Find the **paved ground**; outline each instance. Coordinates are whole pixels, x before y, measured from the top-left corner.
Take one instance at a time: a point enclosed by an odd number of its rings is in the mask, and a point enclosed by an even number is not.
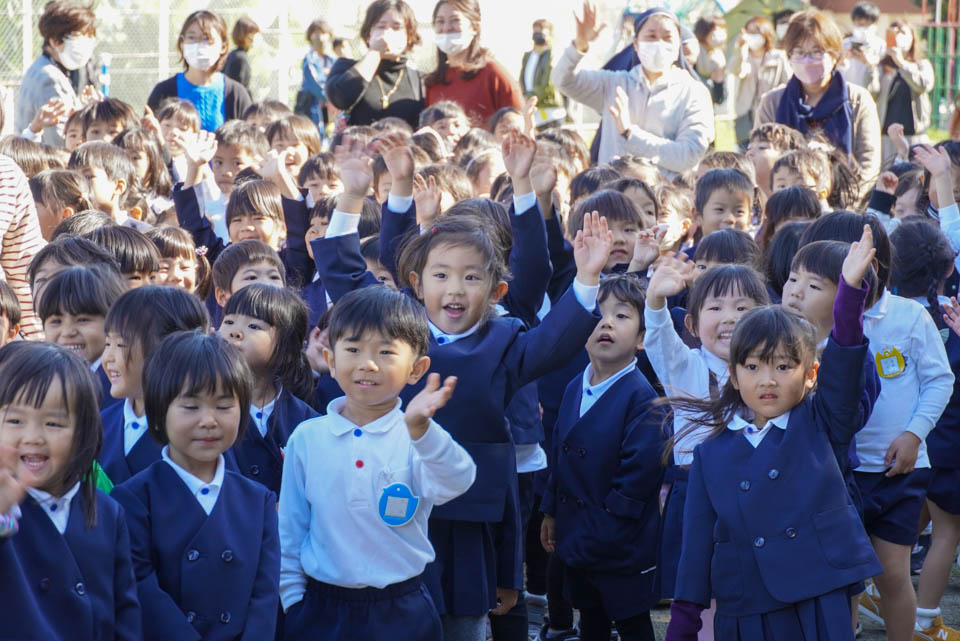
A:
[[[941,604],[945,623],[960,629],[960,570],[954,568],[950,583]],[[863,633],[858,637],[858,641],[885,641],[887,637],[883,629],[862,617]],[[653,613],[653,619],[658,639],[663,639],[666,625],[669,619],[669,608],[658,608]],[[542,623],[544,614],[541,608],[531,607],[530,612],[531,630],[530,634],[532,639]]]

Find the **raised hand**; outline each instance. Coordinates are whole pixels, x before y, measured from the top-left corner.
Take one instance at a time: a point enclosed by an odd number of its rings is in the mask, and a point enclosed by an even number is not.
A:
[[[531,185],[534,191],[538,196],[545,195],[551,195],[556,187],[558,178],[557,171],[557,161],[556,154],[547,146],[539,144],[536,155],[530,168],[529,175]]]
[[[622,135],[626,135],[632,125],[630,115],[629,98],[626,92],[622,87],[618,86],[616,92],[616,96],[613,104],[607,109],[613,118],[618,132]]]
[[[535,116],[538,104],[538,97],[535,95],[531,95],[525,100],[522,112],[524,123],[524,134],[532,137],[536,134]]]
[[[660,244],[667,231],[667,225],[659,225],[653,228],[645,230],[641,230],[637,235],[634,246],[633,257],[627,269],[628,272],[638,272],[647,270],[652,263],[660,256]]]
[[[412,440],[419,440],[427,431],[430,420],[438,410],[445,406],[453,394],[457,381],[456,377],[447,377],[441,386],[440,374],[432,373],[428,377],[425,387],[408,403],[404,413],[405,422]]]
[[[433,223],[440,214],[440,205],[442,197],[442,193],[434,176],[430,176],[426,181],[423,176],[419,174],[414,177],[413,191],[413,195],[418,221],[421,226],[425,227]]]
[[[950,305],[942,305],[943,315],[943,320],[954,333],[960,335],[960,305],[956,297],[950,297]]]
[[[939,176],[950,173],[951,162],[948,154],[944,148],[935,148],[926,144],[922,144],[913,148],[913,158],[934,176]]]
[[[595,211],[584,215],[583,228],[577,232],[573,245],[574,256],[577,269],[576,279],[583,285],[592,286],[598,285],[603,268],[608,260],[613,243],[613,232],[609,230],[606,218],[601,216]]]
[[[92,103],[101,101],[103,98],[103,94],[92,85],[87,85],[83,90],[79,98],[80,103],[84,105],[88,105]]]
[[[666,303],[666,299],[683,291],[692,280],[694,276],[696,268],[695,264],[683,253],[678,254],[668,253],[662,257],[648,285],[646,303],[652,309],[661,309]]]
[[[864,277],[871,266],[876,255],[872,231],[869,225],[864,225],[863,232],[860,240],[853,243],[842,265],[842,276],[846,284],[855,288],[860,288]]]
[[[899,179],[893,172],[887,171],[883,171],[880,175],[876,184],[875,189],[880,192],[886,193],[890,195],[894,195]]]
[[[576,25],[576,36],[574,42],[577,49],[581,52],[586,52],[589,46],[606,27],[605,23],[598,23],[598,11],[595,4],[587,0],[585,0],[580,17],[574,12],[574,17]]]
[[[276,185],[284,197],[291,199],[296,199],[300,196],[298,186],[288,168],[288,160],[297,153],[294,147],[287,147],[281,150],[269,149],[265,158],[261,160],[258,172],[262,177]]]
[[[513,181],[514,191],[517,195],[528,193],[532,189],[518,190],[517,181],[524,181],[529,182],[529,174],[536,155],[537,145],[532,138],[515,131],[510,131],[503,141],[501,149],[505,168]]]
[[[39,134],[45,129],[56,125],[68,114],[68,109],[62,98],[55,97],[48,100],[39,110],[29,126],[30,130],[35,134]]]
[[[26,487],[16,476],[15,472],[17,463],[16,450],[10,446],[4,445],[0,447],[0,515],[6,515],[16,505],[24,499],[26,492]]]
[[[149,106],[145,106],[144,113],[140,120],[140,126],[144,129],[151,131],[156,135],[161,142],[163,141],[163,133],[159,121],[152,110]]]
[[[373,178],[373,172],[372,168],[373,160],[367,152],[366,141],[361,138],[357,138],[350,136],[344,136],[340,144],[336,147],[334,154],[340,168],[341,180],[344,191],[344,195],[361,200],[368,194]]]
[[[412,195],[415,166],[410,140],[404,135],[397,133],[390,133],[377,138],[371,146],[372,150],[381,155],[392,178],[391,193],[401,197],[407,197]]]
[[[212,132],[201,130],[191,141],[183,137],[178,133],[175,134],[177,141],[184,150],[184,154],[188,164],[198,167],[205,165],[211,161],[216,153],[218,147],[215,136]]]
[[[892,123],[887,130],[887,135],[890,137],[899,157],[905,160],[909,157],[910,146],[905,134],[903,123]]]

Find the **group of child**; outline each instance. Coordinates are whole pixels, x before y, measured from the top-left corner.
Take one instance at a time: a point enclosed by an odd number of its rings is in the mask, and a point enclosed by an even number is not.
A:
[[[424,110],[418,132],[394,117],[343,130],[325,152],[314,123],[267,102],[207,133],[192,103],[174,97],[141,117],[116,98],[103,98],[68,117],[62,150],[19,137],[0,144],[28,176],[45,245],[32,260],[27,277],[47,343],[17,340],[22,310],[11,288],[0,285],[0,637],[50,639],[392,639],[470,641],[527,639],[527,602],[547,603],[543,641],[654,639],[650,609],[672,598],[668,640],[854,639],[858,610],[885,625],[890,640],[959,638],[938,610],[960,540],[960,443],[957,431],[960,307],[955,307],[960,217],[953,186],[960,171],[960,142],[915,146],[873,185],[857,185],[843,157],[781,124],[765,124],[752,131],[746,153],[715,152],[672,181],[641,157],[622,157],[597,168],[582,138],[568,128],[526,132],[520,112],[506,107],[486,129],[471,128],[462,108],[448,101]],[[930,520],[933,538],[915,591],[910,578],[911,549]]]

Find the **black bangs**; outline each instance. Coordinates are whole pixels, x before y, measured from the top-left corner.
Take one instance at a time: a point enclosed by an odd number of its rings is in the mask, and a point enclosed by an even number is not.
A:
[[[117,333],[127,342],[138,344],[144,357],[148,356],[165,336],[174,332],[198,329],[205,331],[209,328],[209,319],[206,309],[197,297],[176,288],[162,286],[148,285],[125,292],[111,308],[106,317],[105,328],[106,333]]]
[[[367,332],[376,332],[390,339],[405,342],[410,345],[418,356],[426,355],[429,342],[429,329],[424,308],[405,294],[383,287],[367,287],[350,293],[340,299],[334,307],[329,320],[329,340],[332,348],[341,340],[358,340]]]
[[[719,297],[738,293],[747,298],[752,300],[759,306],[769,304],[769,298],[764,281],[758,272],[750,267],[742,265],[719,265],[709,269],[698,278],[690,292],[688,299],[688,312],[691,316],[695,328],[698,323],[701,310],[708,296]]]
[[[280,288],[262,284],[251,284],[230,297],[223,311],[223,315],[238,314],[254,318],[276,327],[281,327],[285,325],[281,319],[289,314],[284,313],[289,306],[293,295]]]
[[[841,277],[843,263],[849,251],[851,245],[845,242],[825,240],[813,242],[802,247],[797,251],[792,264],[792,271],[802,270],[838,284]]]
[[[116,271],[96,265],[87,267],[72,267],[58,273],[52,278],[44,289],[37,307],[37,312],[42,320],[60,314],[106,316],[112,305],[126,291]]]
[[[747,359],[752,357],[768,363],[778,352],[783,351],[793,362],[806,364],[812,361],[816,352],[816,334],[813,326],[798,316],[791,313],[779,306],[767,306],[750,310],[738,321],[731,340],[730,355],[730,363],[737,365],[744,365]]]

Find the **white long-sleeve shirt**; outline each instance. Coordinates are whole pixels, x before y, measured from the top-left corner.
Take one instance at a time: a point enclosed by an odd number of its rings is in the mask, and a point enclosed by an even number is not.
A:
[[[340,415],[346,400],[342,397],[329,403],[327,415],[302,422],[290,437],[285,452],[282,486],[279,501],[279,532],[281,547],[280,596],[284,610],[302,599],[308,578],[346,588],[383,587],[419,576],[435,555],[428,537],[427,521],[433,506],[443,504],[466,492],[475,480],[476,466],[467,452],[433,420],[422,438],[412,442],[398,401],[394,409],[376,421],[360,427]],[[391,527],[380,518],[379,505],[384,489],[395,483],[404,483],[420,501],[412,519],[403,526]]]
[[[644,349],[653,368],[668,396],[685,396],[697,399],[708,399],[711,395],[711,372],[715,379],[719,390],[725,385],[729,375],[729,369],[726,362],[704,348],[692,349],[685,344],[675,330],[668,306],[656,310],[646,307],[644,311],[645,328]],[[682,438],[675,441],[673,450],[675,463],[679,465],[690,465],[693,461],[693,450],[706,436],[710,429],[703,428],[694,431]],[[688,412],[676,411],[674,415],[674,434],[679,434],[689,425],[691,416]]]
[[[889,445],[906,430],[921,439],[916,468],[930,468],[924,440],[935,425],[951,397],[954,379],[941,335],[926,309],[917,302],[885,292],[878,302],[864,313],[864,333],[870,341],[870,348],[876,359],[876,365],[881,376],[881,391],[866,425],[856,436],[856,449],[860,464],[856,471],[881,472],[886,469],[884,459]]]
[[[938,210],[941,230],[947,238],[956,255],[954,261],[955,268],[960,270],[960,209],[956,203]]]

